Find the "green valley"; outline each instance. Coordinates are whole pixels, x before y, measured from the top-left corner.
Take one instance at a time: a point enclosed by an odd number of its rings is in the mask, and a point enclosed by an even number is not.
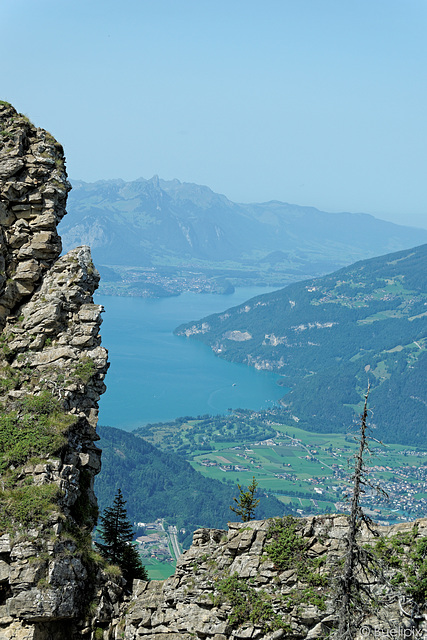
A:
[[[238,483],[247,486],[255,476],[263,492],[274,495],[295,513],[303,515],[330,512],[347,512],[352,459],[357,447],[357,425],[345,434],[331,434],[306,431],[286,421],[285,414],[279,408],[261,412],[238,410],[227,416],[201,416],[141,427],[137,433],[161,449],[185,455],[195,469],[208,478],[219,480],[234,488]],[[373,490],[367,490],[364,499],[364,507],[374,520],[393,522],[424,517],[427,511],[427,449],[413,448],[401,445],[383,445],[374,441],[371,445],[371,457],[367,462],[371,484],[378,485],[388,494],[388,498]]]
[[[235,488],[213,479],[206,478],[192,467],[183,457],[170,452],[162,451],[137,435],[113,428],[99,426],[99,433],[103,459],[102,470],[94,482],[101,511],[112,502],[115,494],[120,487],[127,502],[127,513],[131,522],[153,522],[158,519],[163,519],[165,526],[176,526],[180,533],[178,541],[188,547],[191,543],[193,531],[200,527],[225,527],[231,513],[229,507],[236,492]],[[262,496],[259,511],[260,517],[272,517],[283,511],[282,504],[274,497]]]
[[[128,514],[135,523],[136,535],[143,561],[152,579],[162,579],[173,573],[177,561],[173,540],[176,535],[182,548],[189,547],[194,529],[201,527],[225,528],[228,521],[237,520],[229,508],[238,493],[237,485],[248,486],[256,477],[261,503],[255,514],[257,518],[273,517],[288,513],[303,516],[328,513],[343,513],[348,512],[352,486],[351,479],[353,457],[358,446],[357,425],[345,434],[329,434],[303,430],[294,422],[289,423],[283,410],[277,407],[261,412],[240,409],[223,416],[184,417],[165,423],[149,424],[131,433],[107,427],[100,427],[103,462],[102,471],[95,481],[100,507],[109,503],[115,490],[121,487],[127,501]],[[427,514],[427,449],[371,442],[371,455],[367,462],[369,484],[382,490],[367,488],[362,503],[366,514],[375,521],[385,523],[409,521]]]

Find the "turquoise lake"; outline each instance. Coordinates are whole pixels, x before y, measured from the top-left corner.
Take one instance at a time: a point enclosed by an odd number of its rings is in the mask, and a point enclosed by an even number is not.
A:
[[[182,416],[195,416],[203,414],[225,414],[229,408],[261,409],[270,406],[284,395],[284,388],[277,385],[278,375],[268,372],[261,372],[243,365],[228,362],[217,357],[208,346],[187,338],[174,336],[172,331],[181,323],[201,318],[212,313],[219,312],[272,289],[241,288],[231,295],[185,293],[177,297],[154,299],[95,295],[95,302],[105,307],[101,329],[102,343],[109,351],[110,368],[106,378],[107,391],[100,399],[99,424],[130,430],[149,422],[167,421]]]

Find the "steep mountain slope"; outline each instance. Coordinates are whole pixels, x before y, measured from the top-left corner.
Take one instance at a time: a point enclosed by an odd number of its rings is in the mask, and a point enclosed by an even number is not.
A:
[[[201,526],[222,527],[235,518],[229,507],[238,493],[237,488],[225,485],[219,481],[206,478],[196,471],[188,462],[178,455],[162,452],[140,437],[116,428],[101,426],[97,428],[101,439],[99,444],[102,449],[102,470],[96,480],[96,490],[101,510],[112,503],[115,494],[120,487],[127,499],[127,512],[131,520],[149,522],[161,517],[165,518],[178,527],[187,529],[186,543],[191,543],[193,531]],[[257,511],[258,517],[270,517],[283,515],[285,505],[273,497],[263,497]]]
[[[68,201],[68,215],[60,227],[65,248],[83,243],[91,245],[95,262],[99,266],[113,266],[127,282],[148,282],[155,271],[161,278],[166,268],[168,277],[180,270],[187,280],[194,271],[202,272],[211,279],[221,275],[229,277],[233,283],[272,282],[280,285],[303,278],[322,274],[361,258],[410,247],[427,239],[427,231],[417,230],[381,221],[365,214],[330,214],[308,207],[301,207],[275,201],[261,204],[237,204],[203,186],[172,181],[164,181],[156,177],[149,180],[140,179],[129,183],[119,180],[102,181],[90,184],[76,181]],[[125,267],[138,267],[140,272],[130,273]],[[102,275],[109,281],[111,272]]]
[[[425,379],[427,362],[427,244],[412,249],[357,263],[325,277],[291,285],[279,291],[257,297],[239,306],[178,328],[176,334],[195,338],[209,344],[219,356],[258,368],[279,371],[284,375],[284,383],[294,389],[283,400],[290,415],[304,427],[322,431],[347,430],[359,408],[362,395],[370,381],[373,387],[371,401],[378,436],[394,442],[426,445],[427,394]]]

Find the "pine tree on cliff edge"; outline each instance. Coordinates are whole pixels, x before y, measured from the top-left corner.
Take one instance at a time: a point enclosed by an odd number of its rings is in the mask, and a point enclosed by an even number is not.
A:
[[[132,544],[133,534],[133,528],[127,517],[127,513],[125,507],[126,502],[123,497],[121,490],[119,489],[114,499],[113,506],[105,509],[100,519],[101,523],[100,533],[103,543],[96,542],[95,544],[100,553],[109,563],[118,565],[122,572],[124,578],[128,584],[134,579],[148,580],[147,572],[143,565],[136,547]]]
[[[240,516],[243,522],[247,522],[255,518],[255,510],[261,499],[255,499],[255,495],[258,483],[253,475],[252,482],[246,491],[238,484],[239,493],[239,497],[233,499],[237,506],[237,507],[230,506],[230,509],[235,513]]]

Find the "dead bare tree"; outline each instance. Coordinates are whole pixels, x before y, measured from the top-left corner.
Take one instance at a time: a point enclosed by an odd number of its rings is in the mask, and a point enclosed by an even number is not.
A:
[[[360,419],[360,431],[357,438],[359,445],[358,450],[354,457],[355,463],[352,477],[353,489],[347,534],[344,540],[346,545],[343,570],[338,579],[338,593],[337,604],[338,626],[335,638],[339,640],[354,640],[363,623],[375,610],[377,623],[381,624],[383,628],[396,630],[396,621],[406,629],[417,628],[425,618],[425,604],[427,600],[427,538],[418,536],[418,524],[414,524],[411,531],[404,534],[396,534],[385,543],[372,521],[364,512],[361,505],[361,499],[367,485],[388,499],[387,494],[379,487],[374,485],[369,478],[369,468],[365,463],[366,456],[371,455],[370,442],[374,441],[384,446],[369,433],[368,418],[368,400],[370,389],[369,383],[365,396],[364,407]],[[378,544],[361,544],[358,534],[362,525],[366,525],[373,537],[377,538]],[[396,549],[400,549],[404,562],[392,557],[396,553]],[[392,611],[394,620],[389,617]]]
[[[360,504],[363,487],[368,482],[365,480],[366,472],[364,461],[365,450],[369,449],[367,432],[368,406],[368,399],[370,391],[370,383],[365,395],[364,408],[361,417],[359,444],[359,449],[355,456],[355,466],[352,479],[353,483],[353,492],[352,496],[348,530],[345,541],[347,547],[343,572],[339,582],[339,589],[340,593],[338,613],[339,618],[338,635],[338,640],[353,640],[358,623],[355,619],[355,602],[360,594],[360,585],[356,575],[356,569],[359,564],[361,550],[357,540],[357,534],[362,522],[366,522],[369,526],[372,522],[364,514]]]

